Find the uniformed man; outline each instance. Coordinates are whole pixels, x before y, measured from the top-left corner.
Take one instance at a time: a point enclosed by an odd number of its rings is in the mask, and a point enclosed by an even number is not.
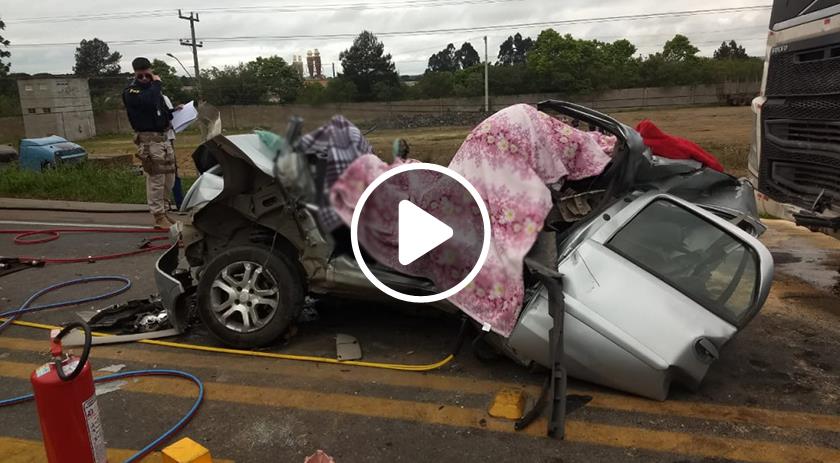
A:
[[[175,175],[175,160],[174,151],[166,136],[172,117],[172,112],[165,103],[162,94],[160,78],[152,72],[150,60],[139,56],[131,62],[135,73],[135,79],[123,92],[123,100],[131,126],[135,132],[134,141],[138,148],[136,155],[141,162],[145,174],[147,202],[154,219],[155,226],[159,228],[169,228],[172,224],[167,215],[167,196],[173,187]]]

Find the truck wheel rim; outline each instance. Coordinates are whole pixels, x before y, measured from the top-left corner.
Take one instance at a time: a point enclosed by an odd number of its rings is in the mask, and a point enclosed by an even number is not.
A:
[[[239,333],[249,333],[259,330],[272,320],[276,313],[279,303],[279,288],[276,280],[272,274],[259,263],[245,261],[229,264],[217,274],[212,284],[210,292],[210,308],[213,315],[218,322],[230,329]]]

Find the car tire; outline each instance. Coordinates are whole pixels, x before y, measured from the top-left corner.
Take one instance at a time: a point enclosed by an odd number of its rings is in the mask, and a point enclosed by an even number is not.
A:
[[[285,255],[270,252],[267,248],[256,246],[239,246],[220,253],[212,259],[202,272],[197,285],[197,303],[198,315],[211,334],[226,345],[241,348],[261,347],[271,344],[283,335],[303,306],[304,294],[301,276],[297,267]]]

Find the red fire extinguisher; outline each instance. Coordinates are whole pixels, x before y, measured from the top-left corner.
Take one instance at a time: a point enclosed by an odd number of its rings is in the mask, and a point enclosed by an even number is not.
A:
[[[90,352],[92,337],[90,327],[84,322],[74,322],[65,326],[51,338],[50,349],[53,359],[33,372],[31,378],[45,448],[49,463],[107,463],[105,442],[99,414],[91,368],[87,360]],[[61,339],[74,328],[81,328],[85,335],[84,347],[80,358],[70,355],[64,356],[62,352]]]

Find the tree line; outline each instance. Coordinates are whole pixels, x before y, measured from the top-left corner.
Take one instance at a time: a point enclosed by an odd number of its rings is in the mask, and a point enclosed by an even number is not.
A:
[[[498,95],[537,93],[559,93],[567,97],[611,89],[709,84],[731,81],[757,81],[762,77],[763,59],[748,56],[744,48],[733,40],[722,43],[711,58],[698,56],[699,51],[687,37],[678,34],[666,42],[661,51],[645,56],[638,56],[636,46],[626,39],[609,42],[576,38],[568,34],[563,35],[552,29],[545,29],[535,40],[518,34],[508,37],[500,46],[496,61],[489,66],[489,86],[491,94]],[[477,52],[471,43],[465,42],[458,48],[453,43],[429,57],[425,73],[412,79],[406,76],[398,79],[390,54],[384,53],[384,45],[371,32],[363,32],[340,57],[344,72],[334,79],[329,80],[326,86],[304,85],[294,101],[312,104],[332,102],[369,101],[478,96],[484,94],[484,67]]]
[[[723,42],[712,58],[698,56],[699,50],[684,35],[677,35],[665,43],[662,50],[644,57],[637,55],[637,47],[625,39],[609,42],[576,38],[568,34],[562,35],[551,28],[540,33],[536,40],[516,34],[502,43],[495,63],[489,67],[489,84],[492,94],[559,93],[570,96],[623,88],[710,84],[731,81],[760,80],[763,69],[763,59],[748,56],[743,48],[734,41]],[[428,67],[417,83],[416,96],[436,98],[454,96],[465,97],[482,95],[484,91],[484,70],[482,65],[453,69],[452,64],[442,67],[430,59]]]
[[[608,42],[576,38],[547,28],[534,39],[517,34],[508,37],[500,46],[494,62],[488,65],[490,94],[499,95],[537,93],[558,93],[566,97],[613,89],[705,84],[760,79],[763,68],[762,59],[748,56],[744,48],[733,40],[722,44],[711,57],[698,56],[699,50],[685,35],[676,35],[665,43],[660,51],[642,57],[633,43],[625,39]],[[427,70],[420,76],[400,76],[384,44],[372,32],[362,31],[339,57],[343,70],[337,77],[322,81],[306,81],[297,70],[279,56],[260,57],[234,66],[214,67],[203,70],[200,83],[202,97],[214,105],[284,103],[312,104],[478,96],[484,94],[484,67],[479,54],[471,43],[451,44],[428,57]],[[122,55],[97,38],[81,41],[75,52],[74,75],[88,77],[94,109],[119,108],[121,90],[127,85],[132,75],[120,69]],[[161,59],[153,59],[153,69],[163,80],[166,93],[176,102],[193,98],[197,87],[193,78],[177,75],[176,69]],[[8,41],[0,37],[0,77],[8,75]],[[12,102],[11,93],[16,86],[0,78],[0,103]]]

